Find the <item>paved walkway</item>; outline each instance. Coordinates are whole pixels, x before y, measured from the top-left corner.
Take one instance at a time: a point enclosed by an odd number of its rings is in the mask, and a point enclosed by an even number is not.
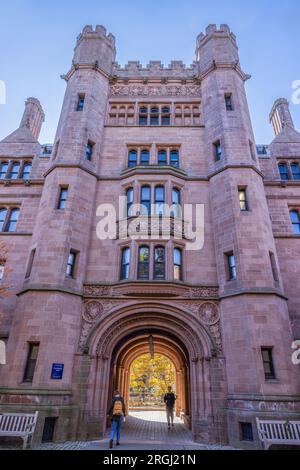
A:
[[[177,417],[175,420],[175,427],[168,431],[166,417],[164,411],[132,411],[123,425],[121,440],[121,446],[113,448],[120,451],[125,450],[221,450],[231,449],[229,447],[201,445],[193,442],[191,433],[182,422]],[[69,442],[57,444],[42,444],[37,448],[43,450],[49,449],[56,450],[108,450],[109,436],[100,441],[80,442]]]

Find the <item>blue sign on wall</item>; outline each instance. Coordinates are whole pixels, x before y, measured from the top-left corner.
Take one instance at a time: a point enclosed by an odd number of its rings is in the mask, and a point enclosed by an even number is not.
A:
[[[52,363],[51,379],[57,380],[61,380],[63,376],[64,364],[60,364],[54,363],[53,365]]]

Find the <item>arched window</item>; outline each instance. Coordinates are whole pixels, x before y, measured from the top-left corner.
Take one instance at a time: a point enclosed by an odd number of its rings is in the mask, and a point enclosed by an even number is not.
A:
[[[173,276],[175,281],[182,281],[182,250],[178,248],[174,248],[173,253],[173,272],[174,272]]]
[[[149,215],[151,212],[151,190],[150,186],[143,186],[141,189],[141,214],[144,215]]]
[[[3,162],[2,164],[1,162],[0,169],[0,180],[1,180],[5,179],[7,172],[8,168],[8,164],[7,162]]]
[[[172,209],[171,216],[174,217],[181,217],[181,211],[180,202],[181,204],[180,197],[180,190],[176,188],[173,188],[172,191]]]
[[[127,204],[127,216],[130,217],[133,215],[132,212],[131,207],[132,209],[134,193],[133,188],[128,188],[126,192]]]
[[[298,211],[297,210],[293,210],[290,212],[290,216],[293,229],[293,233],[296,235],[300,235],[300,215]]]
[[[150,155],[149,150],[147,149],[143,149],[141,152],[141,156],[140,161],[141,159],[141,165],[149,165]]]
[[[154,250],[154,279],[157,280],[164,280],[165,278],[165,248],[161,246],[157,246]]]
[[[24,180],[28,180],[30,176],[32,165],[31,163],[25,162],[23,168],[22,177]]]
[[[148,111],[147,107],[140,107],[139,112],[139,125],[142,126],[146,126],[147,124],[148,115]]]
[[[162,109],[161,120],[161,124],[164,126],[169,126],[170,124],[170,108],[168,107],[163,107]]]
[[[282,181],[286,181],[290,179],[289,174],[288,167],[286,163],[282,163],[278,165],[280,176]]]
[[[139,248],[138,261],[138,279],[143,280],[148,280],[149,278],[149,247],[147,246],[143,246]]]
[[[122,250],[121,265],[121,270],[120,279],[123,280],[127,280],[129,279],[130,261],[130,249],[131,248],[127,247]]]
[[[11,169],[10,175],[10,179],[14,180],[18,179],[20,167],[20,163],[18,162],[14,162]]]
[[[6,230],[8,232],[16,232],[17,224],[19,216],[20,210],[21,209],[15,208],[17,209],[13,209],[10,213]]]
[[[137,151],[132,149],[132,150],[129,151],[128,158],[128,167],[131,168],[137,166]]]
[[[7,209],[5,208],[1,208],[0,211],[0,231],[4,231],[5,222],[7,214]]]
[[[179,151],[177,150],[171,150],[170,155],[170,165],[176,168],[179,168]]]
[[[165,193],[165,188],[162,186],[159,186],[155,187],[155,214],[160,216],[164,214]]]
[[[167,151],[165,150],[159,150],[158,153],[158,165],[162,166],[166,166],[167,164]]]
[[[291,166],[291,170],[293,177],[293,179],[299,181],[300,179],[300,171],[299,164],[297,163],[292,163]]]
[[[158,107],[151,107],[150,114],[150,125],[154,126],[158,126],[159,124],[159,111]]]

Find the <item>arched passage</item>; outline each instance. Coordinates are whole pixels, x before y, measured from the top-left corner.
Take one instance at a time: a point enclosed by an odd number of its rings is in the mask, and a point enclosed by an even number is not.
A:
[[[190,426],[190,371],[188,353],[184,344],[175,337],[170,335],[167,338],[161,331],[148,329],[146,332],[143,330],[138,330],[128,337],[121,340],[115,347],[111,358],[110,389],[108,400],[111,400],[114,389],[119,389],[124,397],[128,407],[129,396],[130,367],[134,360],[143,354],[149,353],[149,336],[153,337],[153,352],[165,356],[173,362],[176,372],[176,389],[177,393],[176,410],[176,414],[181,417]]]
[[[85,406],[86,413],[89,417],[88,435],[95,435],[95,428],[99,434],[99,420],[101,424],[101,435],[105,436],[106,432],[108,404],[112,396],[113,390],[118,386],[126,396],[126,389],[128,382],[126,375],[129,366],[136,356],[148,348],[148,340],[150,334],[154,336],[157,352],[162,352],[170,357],[175,364],[179,376],[178,380],[181,388],[179,408],[183,413],[195,439],[202,442],[209,442],[218,431],[219,423],[215,424],[212,419],[214,402],[219,407],[218,400],[224,408],[224,402],[221,403],[220,386],[217,391],[218,398],[214,400],[212,382],[216,380],[222,381],[222,358],[217,357],[217,347],[207,327],[201,322],[197,316],[173,306],[160,303],[129,304],[121,308],[116,308],[105,315],[95,324],[88,335],[85,343],[89,353],[89,375],[88,379]]]

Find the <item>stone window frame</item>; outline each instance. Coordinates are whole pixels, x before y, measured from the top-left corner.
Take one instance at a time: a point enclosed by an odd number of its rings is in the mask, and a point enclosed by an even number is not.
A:
[[[84,111],[86,96],[87,95],[83,92],[78,92],[76,96],[77,98],[75,107],[75,111],[78,112],[82,112]]]
[[[127,209],[127,192],[132,189],[133,193],[133,200],[132,205],[141,204],[141,193],[142,187],[150,187],[150,206],[155,204],[155,187],[163,187],[165,195],[165,204],[167,204],[171,207],[173,204],[173,191],[177,191],[179,195],[179,202],[178,206],[182,212],[183,200],[183,190],[184,186],[179,184],[175,181],[163,180],[155,182],[151,181],[142,180],[140,181],[132,181],[127,183],[123,185],[123,192],[126,199],[126,206],[124,212],[126,214],[128,214]],[[170,217],[172,219],[177,218],[181,218],[181,216],[175,215],[175,217],[171,210]],[[127,218],[134,217],[138,217],[136,216],[127,216]],[[144,215],[149,217],[149,215]]]
[[[244,213],[249,212],[250,212],[249,198],[248,195],[249,191],[248,190],[248,186],[243,185],[239,185],[238,188],[239,204],[240,212]],[[245,199],[241,199],[241,193],[244,193],[245,197]],[[245,204],[245,208],[243,210],[242,206],[243,202]]]
[[[17,181],[24,180],[24,171],[25,165],[30,165],[31,167],[30,173],[31,173],[33,164],[33,159],[28,157],[24,157],[17,160],[16,158],[1,158],[0,163],[0,167],[4,164],[8,165],[6,170],[5,177],[0,179],[0,181]],[[19,169],[18,171],[17,178],[12,179],[11,177],[12,169],[14,164],[19,164]],[[26,178],[27,181],[30,178]]]
[[[173,282],[183,284],[185,277],[184,273],[185,257],[185,243],[178,241],[156,239],[156,240],[145,239],[145,240],[140,239],[138,240],[133,240],[129,241],[127,240],[119,244],[118,257],[117,265],[119,270],[116,274],[117,278],[120,282],[158,282]],[[154,257],[156,248],[163,247],[165,251],[164,275],[164,279],[155,279],[154,272],[154,265],[155,261]],[[148,248],[149,252],[149,263],[148,267],[149,271],[148,279],[139,277],[139,257],[141,248]],[[130,248],[130,254],[129,279],[121,279],[122,261],[122,254],[124,249]],[[175,279],[174,274],[174,250],[176,249],[180,250],[181,254],[181,279],[179,280]]]
[[[272,381],[277,380],[276,369],[274,361],[274,346],[261,346],[261,357],[263,368],[263,370],[265,381]],[[265,369],[265,364],[269,364],[271,372],[268,374]],[[266,361],[263,356],[263,352],[267,352],[269,356],[268,360]]]
[[[155,145],[156,153],[156,165],[159,166],[167,166],[172,168],[179,169],[181,168],[180,161],[181,163],[181,144],[157,144]],[[173,165],[171,165],[171,152],[174,151],[178,152],[178,167]],[[164,165],[160,165],[159,162],[159,152],[161,151],[165,151],[166,153],[166,164]]]
[[[35,247],[31,249],[28,261],[26,270],[25,277],[26,280],[30,278],[32,271],[33,266],[36,253],[36,247]]]
[[[295,179],[291,167],[294,163],[295,164],[298,166],[300,172],[300,162],[299,158],[298,160],[294,158],[295,159],[284,160],[282,159],[278,160],[277,167],[278,172],[280,181],[285,182],[295,182],[299,181],[300,183],[300,179]],[[281,174],[279,168],[281,165],[285,165],[287,169],[287,171],[288,179],[285,180],[281,178]]]
[[[231,92],[226,92],[224,95],[224,99],[226,111],[229,112],[233,112],[235,109],[233,99],[233,93]]]
[[[69,185],[67,184],[60,184],[58,190],[55,206],[55,210],[61,211],[66,209],[68,207],[66,207],[69,195]],[[65,200],[65,206],[64,208],[60,207],[60,205],[63,200],[61,196],[63,191],[67,191],[67,196]]]
[[[109,104],[106,122],[107,125],[122,127],[123,126],[152,127],[172,127],[197,126],[201,125],[201,101],[173,101],[149,101],[136,100],[132,101],[110,101]],[[151,108],[158,108],[158,124],[154,125],[151,125]],[[148,111],[144,113],[139,112],[143,107]],[[140,118],[147,119],[144,124],[141,123]],[[162,121],[167,118],[169,118],[169,123]],[[165,112],[163,111],[168,108],[170,112]]]
[[[65,272],[65,277],[68,279],[72,280],[76,280],[76,279],[78,275],[78,271],[79,261],[80,251],[75,249],[71,248],[68,253]],[[74,259],[72,265],[69,263],[69,259],[72,254],[74,257]],[[71,266],[71,272],[69,275],[68,272],[68,266]]]
[[[7,230],[11,221],[12,214],[14,210],[19,210],[17,224],[18,224],[21,208],[20,206],[13,204],[10,205],[2,205],[0,206],[0,210],[6,210],[6,214],[4,220],[2,230],[0,230],[0,233],[6,233],[4,234],[13,233],[17,233],[17,226],[15,231],[9,231]]]
[[[238,277],[237,268],[237,262],[235,254],[233,250],[224,253],[225,267],[226,279],[227,283],[234,282],[236,282]],[[233,256],[234,260],[234,264],[235,265],[231,266],[230,261]],[[235,276],[234,274],[235,271]]]
[[[40,346],[40,342],[36,341],[30,341],[28,342],[27,343],[27,355],[25,363],[24,371],[23,376],[22,383],[25,383],[32,384],[34,380],[34,376],[39,353]],[[35,359],[31,359],[30,356],[32,352],[33,347],[37,347],[37,355]],[[34,361],[33,373],[29,376],[28,371],[29,373],[30,364],[30,360]]]
[[[296,213],[298,214],[299,222],[300,225],[300,208],[298,207],[293,206],[289,206],[289,215],[291,227],[292,234],[299,237],[300,235],[300,234],[296,234],[293,229],[294,223],[292,222],[291,215],[292,213]],[[295,224],[296,226],[296,223]]]
[[[119,263],[120,269],[119,280],[125,282],[126,282],[130,281],[131,277],[131,264],[132,250],[131,245],[126,243],[120,246],[120,258]],[[126,250],[129,250],[129,262],[127,263],[128,265],[128,277],[125,278],[123,275],[123,267],[124,265],[123,260],[123,256]]]
[[[127,169],[131,169],[140,166],[151,166],[152,154],[152,144],[127,144],[126,156],[127,162]],[[142,164],[141,156],[143,151],[148,151],[149,155],[149,163],[147,164]],[[136,152],[136,165],[130,167],[130,163],[129,156],[132,151]]]

